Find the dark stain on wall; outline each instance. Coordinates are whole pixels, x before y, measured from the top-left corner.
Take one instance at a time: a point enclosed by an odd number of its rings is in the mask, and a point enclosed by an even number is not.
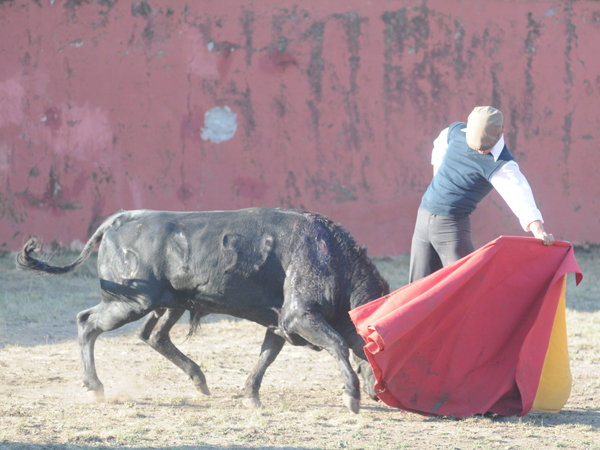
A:
[[[297,25],[303,20],[305,21],[310,19],[310,13],[305,10],[298,10],[297,4],[290,11],[286,8],[280,9],[281,14],[274,14],[271,19],[271,23],[273,39],[269,46],[269,50],[272,51],[275,49],[282,53],[286,53],[289,46],[296,39],[284,35],[284,27],[289,23]]]
[[[366,172],[366,168],[371,165],[371,159],[368,153],[364,155],[361,167],[362,182],[362,186],[367,193],[369,193],[371,189],[371,188],[367,180]]]
[[[344,122],[343,126],[344,132],[344,136],[346,143],[345,148],[348,150],[360,151],[362,138],[359,128],[361,120],[359,111],[358,110],[358,104],[355,98],[351,92],[347,92],[344,96],[344,109],[348,118],[348,120]]]
[[[429,72],[433,70],[434,64],[429,54],[425,53],[421,62],[415,64],[414,68],[408,81],[409,86],[408,91],[409,97],[419,112],[423,116],[427,116],[429,108],[429,102],[430,96],[428,91],[421,88],[420,80],[426,80],[431,81],[431,75],[435,76],[435,72]]]
[[[385,95],[383,99],[386,106],[385,110],[386,112],[386,121],[389,121],[389,115],[391,111],[391,105],[395,105],[402,106],[403,101],[406,91],[405,84],[407,80],[401,65],[394,65],[390,63],[384,63],[384,89]]]
[[[404,49],[404,41],[409,26],[405,7],[397,11],[386,11],[381,18],[384,23],[384,49],[383,82],[384,96],[383,94],[385,118],[386,124],[390,123],[392,110],[396,107],[402,107],[403,102],[406,91],[406,76],[400,63]],[[389,148],[389,140],[386,126],[386,139]]]
[[[384,31],[384,59],[387,61],[391,60],[393,53],[397,53],[401,57],[405,50],[405,43],[411,37],[413,45],[412,50],[416,53],[425,47],[425,42],[429,35],[429,28],[427,20],[427,9],[421,10],[425,15],[417,16],[409,20],[406,8],[402,8],[397,11],[387,11],[381,16],[385,26]]]
[[[487,51],[487,56],[492,59],[496,54],[500,52],[501,46],[501,38],[497,36],[491,34],[491,33],[488,27],[484,32],[483,39],[483,49]]]
[[[211,99],[213,103],[217,103],[218,92],[217,92],[221,81],[217,80],[204,78],[201,81],[201,85],[202,93],[208,95]]]
[[[246,54],[246,63],[249,67],[252,63],[252,56],[254,52],[253,43],[254,21],[254,11],[249,11],[247,10],[242,13],[242,19],[241,17],[243,32],[246,41],[244,47]]]
[[[36,197],[28,192],[28,187],[24,192],[15,194],[22,198],[25,203],[30,207],[43,209],[51,211],[55,213],[71,210],[82,209],[83,207],[79,201],[73,201],[69,199],[70,193],[63,190],[60,180],[60,173],[52,166],[49,173],[48,180],[44,193],[41,197]],[[84,179],[81,178],[75,182],[79,185],[85,184]],[[82,186],[78,186],[77,193],[83,189]]]
[[[282,84],[280,86],[280,93],[277,97],[273,97],[272,108],[275,113],[277,117],[281,119],[285,117],[287,109],[287,100],[285,94],[285,90],[286,86]]]
[[[421,63],[417,63],[409,78],[404,72],[401,63],[405,52],[415,54],[427,48],[427,41],[430,32],[428,18],[429,10],[424,6],[416,10],[416,15],[409,20],[406,7],[395,11],[387,11],[381,16],[384,23],[384,102],[386,123],[389,123],[392,110],[396,108],[402,109],[406,93],[418,105],[423,106],[424,93],[419,87],[417,80],[428,75],[427,67],[433,68],[428,61],[428,57],[425,53]]]
[[[64,7],[72,10],[81,5],[85,3],[89,3],[85,0],[68,0],[64,2]]]
[[[237,87],[234,81],[231,81],[226,91],[226,98],[222,99],[220,103],[225,104],[231,104],[236,107],[244,119],[244,125],[245,135],[249,140],[256,128],[256,122],[252,99],[251,90],[248,84],[244,91],[238,91]]]
[[[506,111],[503,111],[505,127],[505,140],[509,149],[514,156],[518,160],[521,156],[518,149],[517,144],[517,138],[519,134],[519,115],[517,105],[513,103],[511,103],[508,114],[509,118],[508,125],[506,117],[507,116]]]
[[[348,48],[348,60],[350,68],[349,79],[349,89],[347,89],[339,82],[336,72],[332,76],[333,79],[338,81],[335,85],[337,91],[341,92],[343,96],[344,109],[348,119],[343,125],[346,143],[345,148],[351,150],[360,150],[361,144],[361,133],[359,129],[359,125],[361,121],[357,99],[358,91],[357,76],[360,65],[360,49],[359,38],[361,34],[361,24],[368,21],[366,18],[362,18],[355,12],[349,12],[351,13],[334,15],[334,18],[341,22],[345,31]]]
[[[572,118],[572,111],[571,113],[566,114],[563,127],[562,128],[564,132],[563,138],[561,139],[564,144],[563,151],[564,158],[563,160],[566,165],[568,162],[571,151],[571,140]]]
[[[134,17],[139,17],[141,16],[147,19],[148,19],[152,11],[148,3],[147,4],[147,0],[143,0],[142,2],[136,2],[132,3],[131,8],[131,12]]]
[[[304,182],[304,187],[306,192],[312,191],[312,193],[314,200],[319,201],[321,197],[327,190],[328,183],[324,180],[318,175],[312,174],[308,171],[308,168],[305,168],[306,174]]]
[[[322,175],[321,173],[311,173],[307,171],[305,181],[305,190],[313,192],[314,199],[318,201],[325,197],[329,200],[336,204],[351,201],[358,201],[359,199],[355,192],[354,187],[344,184],[336,175],[336,173],[330,171],[326,179]]]
[[[531,12],[529,12],[527,16],[528,23],[527,24],[527,30],[528,28],[527,36],[525,40],[525,49],[528,54],[532,56],[536,54],[536,45],[535,40],[540,37],[541,34],[540,29],[544,26],[540,23],[535,21]]]
[[[571,149],[572,135],[571,137],[572,127],[572,111],[571,113],[566,114],[563,127],[564,134],[561,140],[564,143],[563,152],[564,157],[563,160],[565,167],[565,171],[563,175],[563,187],[566,192],[569,192],[570,188],[570,178],[569,165],[568,165]]]
[[[338,180],[330,185],[330,191],[334,194],[332,199],[334,203],[342,203],[350,201],[358,201],[358,198],[353,188],[347,186],[343,184]]]
[[[278,15],[273,15],[271,21],[272,32],[273,36],[273,40],[270,46],[270,51],[272,51],[276,48],[280,53],[286,53],[288,45],[288,40],[283,34],[283,28],[289,17],[287,11],[282,14]]]
[[[153,41],[155,32],[154,31],[154,24],[151,16],[152,14],[152,10],[147,1],[148,0],[144,0],[141,2],[132,3],[131,12],[134,17],[141,17],[145,19],[147,23],[143,30],[141,34],[142,39],[148,44],[149,44]],[[130,44],[134,43],[133,42],[133,35]]]
[[[94,193],[94,202],[92,206],[92,216],[89,223],[86,235],[88,239],[92,236],[99,226],[103,223],[106,218],[103,214],[105,199],[100,193],[97,188]]]
[[[105,14],[106,13],[108,13],[112,7],[116,4],[118,0],[110,1],[112,0],[96,0],[97,4],[105,8],[106,10]]]
[[[572,5],[572,0],[567,2],[565,7],[566,45],[564,53],[565,57],[565,75],[564,80],[567,85],[573,86],[573,81],[574,75],[571,69],[571,54],[573,45],[577,45],[577,40],[576,27],[572,21],[573,16]]]
[[[95,184],[96,190],[100,185],[105,184],[114,184],[115,182],[114,176],[110,169],[105,168],[102,164],[98,166],[98,171],[92,171],[92,178]]]
[[[307,31],[303,37],[305,39],[311,42],[310,62],[306,71],[311,89],[311,90],[316,101],[320,101],[322,94],[322,79],[324,68],[324,62],[322,58],[322,51],[323,47],[325,23],[323,22],[315,22]]]
[[[532,73],[533,62],[536,51],[537,41],[541,34],[542,24],[534,20],[532,13],[528,13],[527,20],[527,35],[524,43],[527,56],[527,64],[525,70],[525,90],[523,96],[523,103],[520,116],[521,122],[523,126],[524,134],[527,139],[532,131],[535,135],[537,131],[531,129],[533,121],[533,106],[535,98],[534,92],[535,90],[535,85]]]
[[[310,120],[313,130],[315,139],[316,146],[318,150],[320,147],[320,113],[313,100],[308,100],[306,102],[310,112]]]
[[[449,99],[454,97],[455,93],[449,87],[447,79],[450,71],[454,71],[454,79],[461,81],[469,67],[469,62],[465,61],[465,37],[467,33],[461,22],[449,19],[446,15],[436,15],[424,4],[420,7],[410,9],[402,8],[396,11],[387,11],[381,16],[384,23],[384,36],[383,97],[385,124],[385,140],[388,148],[394,145],[394,139],[390,139],[390,133],[394,128],[395,116],[404,115],[406,105],[413,106],[421,120],[426,123],[445,124],[448,120],[445,113]],[[446,36],[444,40],[429,43],[432,23]],[[480,39],[472,39],[471,46],[480,45]],[[471,49],[469,55],[473,57]]]
[[[266,54],[259,59],[259,67],[262,72],[271,75],[283,75],[291,68],[297,68],[299,65],[297,58],[292,54],[288,52],[288,48],[292,40],[284,35],[284,27],[288,21],[297,22],[296,8],[295,6],[291,12],[286,9],[282,9],[282,14],[274,14],[271,18],[272,39],[268,46]]]
[[[498,77],[498,73],[502,72],[502,63],[496,63],[491,66],[490,71],[492,83],[492,95],[491,106],[492,106],[502,111],[502,97],[501,86]]]
[[[132,3],[131,8],[132,17],[146,19],[146,24],[140,34],[141,39],[146,46],[150,46],[151,44],[160,45],[164,44],[170,37],[170,18],[174,15],[174,11],[170,7],[165,10],[158,8],[153,9],[149,4],[147,0],[142,0],[144,1]],[[129,41],[129,45],[133,44],[135,40],[135,31]],[[154,58],[156,54],[148,55],[148,61]]]
[[[350,71],[350,92],[354,94],[358,91],[357,79],[357,75],[360,64],[360,47],[359,38],[361,35],[361,25],[364,23],[368,23],[368,18],[361,17],[357,12],[353,11],[345,14],[337,14],[332,17],[342,22],[345,31],[348,47]]]
[[[286,207],[293,208],[297,207],[298,200],[302,197],[301,193],[297,185],[296,175],[293,171],[289,171],[285,181],[286,195],[285,203],[281,203]]]
[[[23,209],[18,207],[15,202],[16,198],[11,188],[10,180],[7,176],[6,184],[0,191],[0,219],[5,219],[10,221],[15,224],[21,223],[25,221],[27,217],[27,213]],[[3,248],[7,243],[3,243]],[[16,237],[16,233],[12,238]]]
[[[465,32],[463,24],[457,20],[455,20],[454,25],[455,25],[454,42],[454,57],[452,62],[457,80],[463,79],[464,74],[467,69],[467,65],[463,58]]]

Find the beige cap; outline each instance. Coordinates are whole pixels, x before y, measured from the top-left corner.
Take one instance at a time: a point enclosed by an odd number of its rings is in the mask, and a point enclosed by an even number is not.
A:
[[[485,151],[490,149],[497,143],[501,136],[503,129],[503,115],[500,111],[490,106],[477,106],[470,114],[467,122],[466,139],[468,146],[472,149],[478,151]]]

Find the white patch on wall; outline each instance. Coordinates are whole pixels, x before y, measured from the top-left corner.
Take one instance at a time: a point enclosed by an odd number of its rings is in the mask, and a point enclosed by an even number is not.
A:
[[[201,137],[204,141],[209,140],[215,143],[225,142],[233,137],[237,129],[237,115],[231,111],[229,107],[225,106],[226,107],[214,107],[206,112],[204,118],[204,128],[201,129]]]

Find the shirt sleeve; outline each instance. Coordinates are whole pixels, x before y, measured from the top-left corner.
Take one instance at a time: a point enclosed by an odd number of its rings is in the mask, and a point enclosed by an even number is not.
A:
[[[433,147],[431,160],[431,164],[436,167],[439,167],[441,164],[445,155],[448,145],[448,128],[445,128],[440,134],[433,142]]]
[[[525,231],[529,231],[528,228],[533,221],[539,220],[544,222],[540,211],[536,205],[531,188],[525,177],[521,172],[518,165],[515,161],[510,161],[497,170],[490,180],[492,185],[502,197],[519,220],[522,227]]]

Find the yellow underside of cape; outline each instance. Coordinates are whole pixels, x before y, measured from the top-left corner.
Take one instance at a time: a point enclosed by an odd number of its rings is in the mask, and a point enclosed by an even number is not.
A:
[[[571,393],[572,381],[569,358],[567,340],[566,317],[566,304],[565,300],[566,288],[566,274],[562,280],[563,285],[547,351],[541,375],[539,385],[533,405],[532,410],[536,411],[558,413],[567,401]]]

